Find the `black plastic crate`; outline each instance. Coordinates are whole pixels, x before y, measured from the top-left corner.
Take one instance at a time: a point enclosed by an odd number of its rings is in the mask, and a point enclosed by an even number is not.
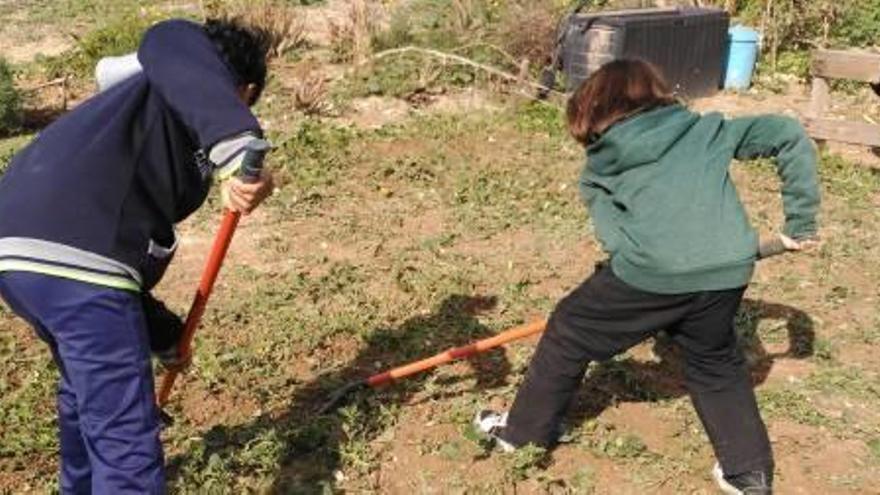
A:
[[[623,58],[641,58],[657,65],[678,94],[691,97],[712,95],[717,92],[723,85],[723,69],[730,16],[723,9],[701,8],[675,8],[671,9],[649,9],[638,11],[605,12],[570,15],[565,26],[561,49],[561,67],[567,78],[569,90],[573,90],[592,73],[607,62]]]

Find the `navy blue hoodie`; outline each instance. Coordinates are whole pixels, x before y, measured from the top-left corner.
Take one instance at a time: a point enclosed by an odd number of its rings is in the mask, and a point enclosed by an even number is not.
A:
[[[46,128],[31,144],[14,157],[0,184],[0,271],[17,270],[32,271],[130,290],[148,289],[158,281],[166,259],[175,246],[174,224],[184,219],[204,202],[216,167],[207,157],[215,144],[247,134],[258,136],[262,133],[258,121],[238,96],[236,78],[200,25],[175,19],[155,25],[144,36],[137,55],[143,71],[96,95]]]

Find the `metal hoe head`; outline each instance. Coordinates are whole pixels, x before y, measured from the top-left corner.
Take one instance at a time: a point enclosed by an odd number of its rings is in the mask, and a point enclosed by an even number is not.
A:
[[[349,395],[358,390],[369,387],[366,380],[361,380],[349,383],[330,394],[329,399],[316,411],[320,415],[328,413],[342,405]]]

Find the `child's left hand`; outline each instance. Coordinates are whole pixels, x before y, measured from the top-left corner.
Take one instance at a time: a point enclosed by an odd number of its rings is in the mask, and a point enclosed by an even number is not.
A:
[[[246,183],[236,177],[231,178],[222,185],[222,193],[224,206],[230,210],[239,212],[245,215],[249,214],[269,196],[271,195],[274,189],[274,182],[272,174],[267,170],[263,170],[260,177],[256,182]]]
[[[818,237],[814,236],[796,240],[782,234],[779,234],[780,239],[787,250],[792,251],[810,251],[818,245]]]

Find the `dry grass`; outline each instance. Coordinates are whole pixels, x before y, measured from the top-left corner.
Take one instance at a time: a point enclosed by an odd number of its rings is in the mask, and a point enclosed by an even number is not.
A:
[[[557,28],[561,12],[549,2],[530,0],[518,4],[507,11],[499,27],[500,44],[507,52],[518,60],[527,59],[534,65],[543,65],[549,62],[552,58],[557,32]]]
[[[326,114],[330,109],[330,104],[328,98],[328,85],[325,76],[317,69],[309,67],[295,78],[291,87],[294,108],[308,115],[319,115]]]
[[[249,1],[244,0],[232,1],[203,0],[201,7],[205,17],[233,19],[262,30],[269,36],[270,52],[270,57],[280,57],[305,43],[305,26],[303,20],[295,8],[278,1],[271,0]]]
[[[350,0],[346,18],[339,21],[330,21],[330,43],[334,61],[340,62],[360,64],[368,58],[371,52],[371,38],[378,25],[378,11],[364,0]]]

